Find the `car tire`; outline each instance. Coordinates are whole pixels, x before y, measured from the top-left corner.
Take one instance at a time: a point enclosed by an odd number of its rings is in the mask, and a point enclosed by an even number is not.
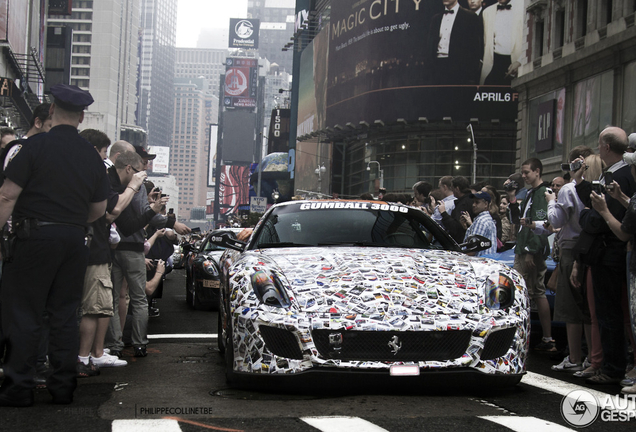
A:
[[[224,353],[225,365],[226,382],[230,385],[234,384],[236,381],[236,376],[233,370],[234,360],[234,351],[232,337],[232,326],[231,319],[232,318],[228,317],[227,322],[227,326],[225,338],[225,349]]]
[[[224,356],[226,350],[225,341],[225,334],[223,333],[222,314],[222,307],[219,305],[218,317],[217,322],[217,345],[220,355]]]
[[[190,289],[190,278],[186,276],[186,302],[188,306],[188,307],[192,308],[193,306],[193,294],[191,290]]]
[[[212,310],[212,306],[210,305],[202,304],[199,297],[197,294],[196,283],[193,279],[192,284],[192,299],[191,304],[192,308],[196,310],[207,311]]]

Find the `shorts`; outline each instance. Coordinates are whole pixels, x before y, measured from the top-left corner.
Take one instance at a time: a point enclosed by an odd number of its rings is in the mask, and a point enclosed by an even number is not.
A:
[[[525,280],[528,291],[529,299],[546,298],[545,291],[545,276],[547,269],[545,258],[540,255],[535,255],[533,256],[535,268],[527,268],[525,261],[527,254],[515,255],[514,267],[513,268],[521,274]]]
[[[84,283],[84,288],[81,306],[82,311],[82,315],[98,315],[104,317],[108,317],[113,316],[113,286],[111,278],[110,264],[100,264],[98,265],[89,265],[87,268]]]
[[[565,248],[561,250],[561,256],[558,269],[560,273],[556,292],[554,308],[554,321],[561,321],[572,324],[591,324],[591,320],[587,303],[587,300],[583,285],[579,288],[574,288],[570,282],[570,275],[572,271],[574,260],[572,249]]]

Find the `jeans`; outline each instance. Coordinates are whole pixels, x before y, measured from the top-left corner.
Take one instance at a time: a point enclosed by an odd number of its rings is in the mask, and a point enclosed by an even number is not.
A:
[[[124,346],[122,338],[122,330],[118,312],[119,298],[123,277],[128,282],[128,289],[132,311],[132,342],[134,346],[142,346],[147,344],[148,308],[147,298],[145,293],[146,275],[145,258],[143,252],[127,251],[115,251],[113,255],[112,277],[113,287],[113,303],[114,315],[111,319],[107,337],[107,344],[111,349],[121,351]]]

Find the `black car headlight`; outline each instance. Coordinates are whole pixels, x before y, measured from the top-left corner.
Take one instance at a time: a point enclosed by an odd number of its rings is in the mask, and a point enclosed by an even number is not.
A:
[[[510,307],[514,301],[514,296],[515,286],[510,277],[500,273],[496,281],[490,278],[487,279],[485,293],[485,305],[490,309],[498,310]]]
[[[269,306],[286,308],[290,306],[291,302],[279,278],[273,273],[266,270],[261,270],[259,269],[254,272],[251,277],[252,286],[257,296],[261,302]]]
[[[210,260],[206,260],[202,262],[202,264],[203,270],[208,274],[215,277],[219,275],[218,271],[214,262]]]

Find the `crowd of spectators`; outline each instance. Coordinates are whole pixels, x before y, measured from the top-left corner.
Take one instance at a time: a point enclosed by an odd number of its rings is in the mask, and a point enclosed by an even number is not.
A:
[[[598,153],[586,146],[575,147],[569,153],[568,162],[562,165],[563,174],[548,181],[543,180],[543,165],[539,159],[531,158],[522,163],[520,172],[510,175],[503,185],[503,194],[486,182],[472,184],[463,176],[443,176],[435,189],[430,183],[420,181],[413,185],[413,194],[380,192],[378,199],[419,207],[441,226],[451,237],[461,244],[471,235],[478,234],[490,238],[493,247],[478,254],[488,255],[514,248],[514,267],[525,279],[529,296],[536,308],[542,332],[541,342],[533,347],[537,351],[558,354],[557,345],[552,336],[552,320],[566,323],[566,337],[563,360],[551,368],[556,371],[571,373],[591,384],[620,384],[624,394],[636,394],[636,344],[633,337],[636,332],[636,254],[631,253],[636,232],[636,133],[629,136],[620,128],[607,127],[599,136]],[[546,284],[555,292],[553,317],[546,294]],[[558,263],[550,278],[546,280],[548,256]],[[374,199],[370,194],[363,194],[362,199]]]

